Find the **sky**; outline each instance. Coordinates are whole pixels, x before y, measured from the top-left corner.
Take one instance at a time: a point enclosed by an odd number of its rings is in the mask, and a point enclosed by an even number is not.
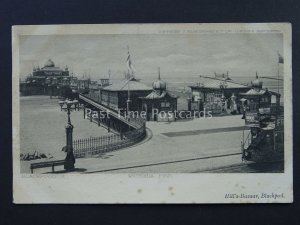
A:
[[[127,57],[127,46],[129,46],[132,63],[136,69],[135,76],[140,79],[151,78],[156,78],[160,66],[161,76],[165,78],[188,77],[194,77],[200,75],[213,76],[214,72],[221,73],[225,73],[228,71],[231,76],[254,76],[256,71],[262,76],[277,76],[277,66],[278,58],[277,51],[283,56],[283,35],[274,33],[272,34],[155,34],[151,35],[147,34],[111,35],[42,35],[20,36],[20,76],[23,80],[32,70],[33,65],[42,67],[48,59],[52,59],[56,65],[63,68],[67,65],[72,73],[82,78],[84,74],[96,80],[108,76],[108,70],[111,70],[111,79],[119,79],[124,77],[124,71],[127,71],[126,61]]]

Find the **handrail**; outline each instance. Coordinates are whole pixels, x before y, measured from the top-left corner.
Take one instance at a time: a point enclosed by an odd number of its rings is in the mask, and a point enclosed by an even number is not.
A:
[[[245,147],[245,143],[248,142],[248,147],[250,143],[249,139],[250,140],[251,131],[249,131],[249,132],[245,139],[244,138],[242,145],[244,149]]]
[[[93,155],[117,150],[122,148],[131,146],[137,143],[143,139],[146,135],[146,131],[145,126],[141,126],[141,127],[135,130],[125,132],[122,136],[115,134],[111,134],[103,136],[97,137],[90,137],[90,138],[74,140],[73,143],[74,155],[76,158],[90,156],[88,155]]]
[[[127,118],[111,109],[108,108],[96,102],[92,99],[79,93],[79,98],[89,104],[97,108],[105,111],[109,114],[115,117],[126,124],[134,128],[134,130],[130,130],[121,134],[116,134],[116,133],[98,137],[94,137],[83,139],[73,140],[74,155],[76,158],[80,157],[84,157],[101,153],[112,151],[126,147],[132,146],[142,140],[146,135],[146,121],[141,118],[131,117]],[[96,122],[92,117],[91,121]]]
[[[105,111],[111,115],[117,118],[128,125],[129,125],[137,129],[139,127],[136,123],[132,123],[123,116],[121,114],[117,113],[106,107],[98,103],[97,103],[93,100],[81,94],[79,94],[79,98],[96,107],[97,108],[101,109]]]

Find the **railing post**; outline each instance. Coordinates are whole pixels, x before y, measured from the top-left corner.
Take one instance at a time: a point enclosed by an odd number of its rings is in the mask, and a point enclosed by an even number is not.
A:
[[[74,152],[77,157],[82,157],[97,154],[101,152],[106,152],[113,151],[120,148],[129,146],[141,140],[145,137],[146,131],[146,125],[144,121],[140,120],[131,120],[130,123],[136,125],[129,130],[124,132],[125,127],[121,124],[116,123],[108,117],[104,119],[100,119],[100,110],[97,110],[98,116],[97,123],[101,125],[101,121],[106,124],[109,132],[111,128],[115,129],[119,131],[119,135],[114,133],[103,136],[97,137],[90,137],[85,139],[73,140],[74,146]],[[90,121],[94,121],[91,114]],[[83,113],[86,114],[86,106]],[[136,127],[138,128],[133,128]]]
[[[91,136],[88,140],[88,148],[86,149],[88,149],[87,153],[89,154],[91,147]]]
[[[82,139],[80,139],[79,142],[80,156],[82,153]]]
[[[100,111],[98,109],[98,126],[100,126]]]
[[[122,125],[120,127],[120,134],[121,140],[123,140],[123,136]]]
[[[83,116],[84,114],[84,120],[86,117],[86,108],[84,103],[83,106],[83,114],[84,112]]]

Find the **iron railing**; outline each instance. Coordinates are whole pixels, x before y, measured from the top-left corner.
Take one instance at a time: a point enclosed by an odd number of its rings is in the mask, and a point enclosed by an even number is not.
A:
[[[114,129],[113,123],[109,130],[114,133],[103,136],[97,137],[92,137],[83,139],[73,140],[73,153],[76,158],[85,157],[89,157],[95,155],[113,151],[123,148],[131,146],[143,140],[146,135],[146,121],[142,118],[125,118],[123,114],[119,115],[115,110],[109,109],[109,113],[113,116],[126,124],[130,125],[134,129],[123,133],[118,133],[118,129]],[[100,107],[105,111],[106,107],[99,104],[99,95],[90,93],[89,94],[81,95],[80,96],[83,100],[87,101],[91,104]],[[89,118],[91,122],[97,123],[104,127],[109,128],[97,118]]]
[[[73,153],[76,158],[84,157],[88,157],[102,153],[114,151],[123,148],[131,146],[141,141],[145,137],[146,133],[145,124],[139,128],[131,131],[126,132],[121,135],[119,134],[111,134],[103,136],[97,137],[92,137],[83,139],[73,140]]]

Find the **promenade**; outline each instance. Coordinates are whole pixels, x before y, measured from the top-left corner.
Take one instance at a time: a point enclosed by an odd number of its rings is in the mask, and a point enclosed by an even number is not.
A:
[[[208,119],[199,118],[194,120],[185,121],[181,121],[170,123],[147,122],[147,138],[142,142],[132,147],[113,152],[111,152],[101,155],[97,158],[89,158],[77,159],[76,164],[76,168],[82,169],[83,173],[94,173],[98,172],[115,173],[141,172],[144,173],[174,173],[178,172],[182,173],[199,172],[243,163],[241,162],[240,147],[244,122],[239,114],[238,116],[215,117]]]
[[[169,123],[165,122],[147,122],[147,137],[141,142],[131,147],[99,155],[98,157],[76,159],[76,173],[96,173],[100,172],[111,173],[126,173],[130,172],[157,173],[161,172],[172,173],[178,172],[185,173],[206,171],[234,165],[241,164],[240,145],[245,121],[241,119],[241,115],[235,116],[228,116],[208,118],[199,118],[192,120],[180,120],[176,122]],[[65,153],[60,151],[65,144],[65,131],[64,127],[67,119],[66,112],[59,110],[58,99],[50,99],[44,96],[21,97],[21,153],[32,152],[37,151],[41,153],[51,154],[55,160],[60,159],[64,159]],[[83,119],[83,115],[82,111],[76,111],[71,114],[72,123],[74,124],[74,139],[101,136],[107,134],[107,130],[95,124]],[[42,161],[40,160],[35,160],[31,161],[21,161],[21,172],[29,172],[30,163]],[[50,172],[49,168],[36,170],[36,173],[41,173]],[[59,166],[55,169],[59,171],[64,168]],[[48,125],[51,120],[51,126]]]

